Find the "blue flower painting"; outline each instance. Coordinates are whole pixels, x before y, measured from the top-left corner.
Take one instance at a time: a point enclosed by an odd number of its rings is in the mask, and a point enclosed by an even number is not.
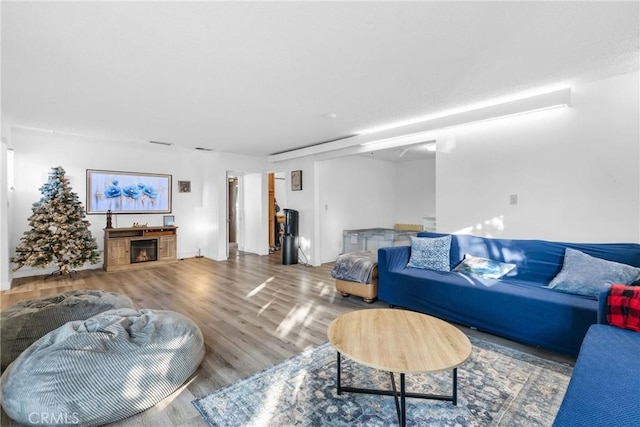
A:
[[[142,190],[145,196],[146,196],[152,199],[156,199],[158,197],[158,193],[156,189],[155,188],[151,186],[145,185],[141,183],[142,184],[138,184],[138,185]]]
[[[133,174],[135,173],[87,170],[87,213],[105,212],[110,209],[113,213],[171,213],[171,175]]]
[[[106,189],[104,193],[105,197],[110,198],[120,197],[122,194],[122,190],[116,185],[111,185]]]
[[[129,185],[123,188],[123,195],[130,198],[135,200],[140,198],[141,194],[142,194],[138,186],[136,185]]]

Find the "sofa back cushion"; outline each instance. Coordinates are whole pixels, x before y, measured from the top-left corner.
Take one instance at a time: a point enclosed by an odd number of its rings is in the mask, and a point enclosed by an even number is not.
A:
[[[445,272],[450,271],[450,255],[451,235],[430,238],[410,236],[411,242],[411,252],[409,261],[407,266],[411,267]]]
[[[570,248],[566,248],[562,269],[559,274],[557,274],[547,287],[556,291],[580,295],[596,299],[600,290],[613,284],[630,284],[636,277],[640,276],[640,269],[626,264],[614,262],[591,256],[580,251]]]
[[[570,243],[539,240],[507,239],[496,239],[469,235],[455,234],[452,237],[450,256],[451,270],[464,259],[465,254],[487,258],[502,262],[517,264],[516,278],[519,280],[547,285],[558,274],[562,267],[566,247],[578,250],[595,257],[633,266],[640,267],[640,245],[631,243]],[[424,232],[417,235],[421,237],[438,237],[448,235],[443,233],[430,233]]]

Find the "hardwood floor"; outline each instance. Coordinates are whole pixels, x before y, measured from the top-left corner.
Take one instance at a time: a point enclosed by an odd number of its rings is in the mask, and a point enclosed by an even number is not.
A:
[[[189,316],[198,324],[204,336],[206,352],[203,362],[190,380],[172,395],[148,410],[112,425],[117,426],[204,426],[205,424],[191,403],[194,398],[205,396],[222,387],[240,380],[309,348],[327,341],[326,331],[329,324],[335,317],[353,310],[388,306],[381,302],[366,304],[358,297],[343,298],[335,289],[334,282],[330,275],[332,264],[325,264],[319,267],[308,267],[301,265],[282,265],[279,251],[269,256],[260,256],[233,251],[228,261],[218,262],[203,258],[189,258],[172,265],[122,272],[105,272],[101,270],[84,270],[75,276],[54,278],[44,281],[42,276],[14,280],[12,289],[1,293],[0,307],[4,309],[17,301],[51,295],[74,289],[99,289],[123,293],[129,296],[139,308],[147,308],[173,310]],[[465,333],[482,337],[545,357],[572,364],[573,359],[519,344],[466,328],[461,327]],[[1,426],[17,425],[2,412]]]

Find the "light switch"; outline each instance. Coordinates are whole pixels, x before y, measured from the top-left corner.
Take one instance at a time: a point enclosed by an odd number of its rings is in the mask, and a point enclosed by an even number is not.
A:
[[[516,194],[511,194],[510,197],[510,204],[513,205],[517,205],[518,203],[518,195]]]

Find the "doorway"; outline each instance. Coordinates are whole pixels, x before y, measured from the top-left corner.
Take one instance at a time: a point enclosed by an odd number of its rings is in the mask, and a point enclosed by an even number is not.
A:
[[[232,176],[227,172],[227,234],[228,238],[227,247],[227,259],[229,256],[230,249],[237,254],[238,238],[238,176]]]
[[[283,210],[286,206],[286,201],[285,172],[272,172],[267,175],[268,189],[267,203],[268,227],[269,233],[268,237],[269,251],[271,253],[279,250],[281,246],[281,240],[283,232],[282,227],[284,220]]]

